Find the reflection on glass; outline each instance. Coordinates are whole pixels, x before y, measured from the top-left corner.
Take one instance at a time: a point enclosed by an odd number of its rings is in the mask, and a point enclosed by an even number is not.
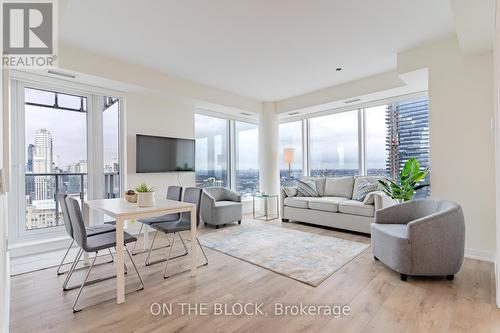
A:
[[[354,110],[310,119],[310,164],[311,176],[336,176],[355,175],[359,174],[358,147],[358,131],[357,110]]]
[[[103,124],[103,144],[104,166],[104,192],[105,198],[113,198],[120,197],[121,192],[120,185],[120,171],[119,148],[119,130],[120,128],[119,99],[104,97]]]
[[[258,126],[259,125],[237,121],[235,122],[236,144],[236,150],[235,167],[236,171],[235,175],[236,187],[236,191],[244,195],[246,195],[257,192],[259,189],[259,176],[258,153]]]
[[[196,113],[195,118],[196,154],[196,185],[199,187],[228,187],[228,150],[227,146],[228,120],[202,115]]]

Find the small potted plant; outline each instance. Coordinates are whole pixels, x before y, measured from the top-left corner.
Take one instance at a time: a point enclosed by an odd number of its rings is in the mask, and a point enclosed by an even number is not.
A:
[[[132,203],[136,203],[137,201],[137,193],[133,190],[129,190],[125,192],[125,198],[128,202]]]
[[[137,193],[137,203],[138,207],[150,207],[155,205],[155,200],[154,196],[155,192],[153,187],[149,187],[144,183],[142,183],[136,187],[135,190]]]

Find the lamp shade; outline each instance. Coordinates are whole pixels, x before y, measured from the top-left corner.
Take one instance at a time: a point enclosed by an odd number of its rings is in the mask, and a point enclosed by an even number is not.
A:
[[[291,164],[294,162],[295,154],[295,149],[293,148],[284,148],[283,152],[284,160],[286,163]]]

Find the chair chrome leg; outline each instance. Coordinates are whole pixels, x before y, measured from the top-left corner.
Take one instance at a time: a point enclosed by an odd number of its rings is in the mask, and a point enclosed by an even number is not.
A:
[[[73,238],[69,246],[66,251],[64,256],[61,261],[57,269],[57,275],[61,275],[67,272],[60,272],[61,267],[62,267],[65,260],[74,243],[74,239]]]
[[[147,252],[150,250],[142,250],[135,252],[134,252],[137,242],[138,241],[134,242],[134,245],[131,252],[132,255],[135,255]],[[170,246],[170,242],[168,238],[169,237],[166,237],[167,241],[167,245],[156,247],[158,248],[153,248],[152,251],[161,249],[166,248]],[[140,229],[141,231],[144,224],[142,224]],[[138,233],[137,238],[140,234],[140,231],[139,234]]]
[[[154,233],[152,241],[149,249],[148,254],[145,260],[145,265],[148,266],[150,265],[150,261],[149,261],[156,237],[159,231],[157,229],[155,233]]]
[[[97,252],[96,252],[94,257],[85,277],[83,282],[80,287],[79,291],[75,300],[73,304],[73,313],[80,311],[82,310],[76,310],[76,306],[80,296],[84,288],[89,277],[94,264],[97,258]]]
[[[144,225],[142,222],[138,233],[136,237],[137,239],[135,243],[134,241],[134,244],[131,253],[132,251],[132,255],[138,254],[134,252],[136,247],[137,243],[138,240]]]
[[[132,258],[131,254],[126,246],[125,247],[126,251],[138,276],[141,283],[141,288],[139,290],[145,289],[144,288],[144,284],[143,280],[141,276],[133,259]]]
[[[188,249],[182,237],[180,232],[179,231],[178,235],[180,239],[185,250],[185,253],[188,254]]]
[[[64,282],[63,283],[63,290],[66,290],[67,285],[70,280],[82,254],[83,254],[83,250],[80,248],[77,254],[67,275]]]
[[[166,274],[168,265],[171,255],[172,250],[174,246],[175,239],[176,233],[173,233],[173,237],[170,249],[169,248],[169,253],[167,257],[163,272],[163,275],[164,279],[167,278]]]
[[[206,265],[208,265],[208,258],[200,242],[198,237],[196,237],[197,242],[205,258],[206,262],[203,266]]]

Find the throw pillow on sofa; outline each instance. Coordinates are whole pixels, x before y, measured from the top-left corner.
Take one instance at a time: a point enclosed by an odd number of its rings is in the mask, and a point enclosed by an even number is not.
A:
[[[287,197],[293,197],[297,195],[298,195],[298,193],[297,188],[293,187],[291,187],[283,186],[282,188],[285,193]]]
[[[353,194],[353,199],[359,201],[363,202],[365,198],[368,194],[372,192],[377,191],[378,187],[378,183],[372,183],[365,179],[356,179],[356,190]]]
[[[303,179],[297,181],[297,188],[298,196],[309,197],[318,197],[319,195],[316,186],[316,182],[313,180],[309,180]]]

